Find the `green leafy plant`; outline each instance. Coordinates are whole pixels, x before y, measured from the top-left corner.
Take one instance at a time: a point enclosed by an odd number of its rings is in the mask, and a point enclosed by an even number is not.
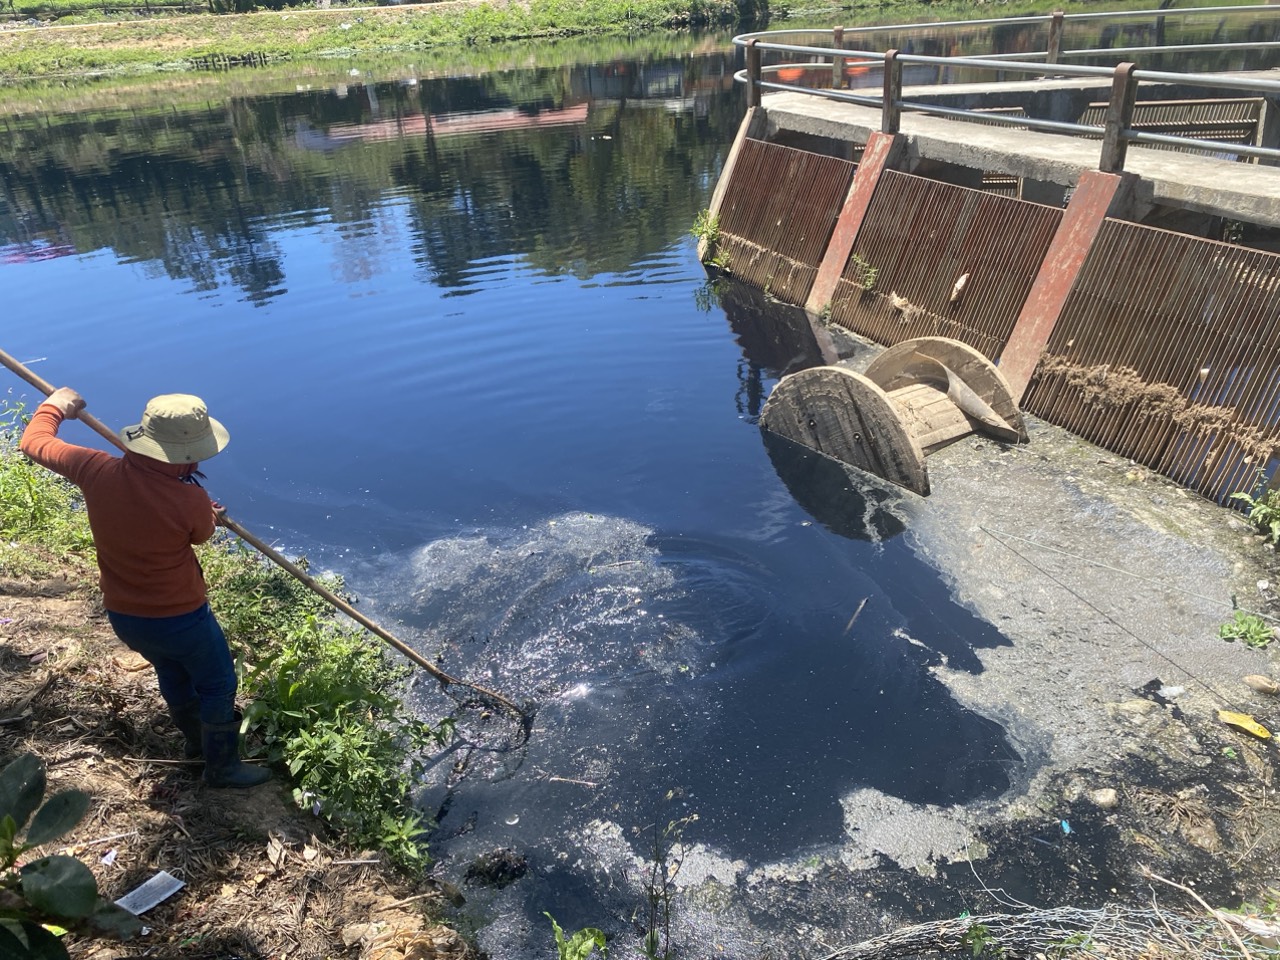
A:
[[[709,248],[714,248],[719,244],[721,237],[719,218],[711,215],[709,209],[702,209],[696,216],[690,232],[693,236],[701,241],[706,241]]]
[[[697,215],[690,231],[691,235],[701,241],[705,242],[707,257],[705,262],[723,272],[729,272],[731,263],[729,252],[719,249],[722,237],[719,218],[711,215],[709,209],[703,209]]]
[[[976,958],[984,956],[1002,956],[1004,952],[998,945],[989,927],[984,924],[974,923],[969,926],[961,940],[971,952],[972,957]]]
[[[64,855],[48,855],[20,864],[23,855],[64,835],[82,819],[90,801],[85,793],[75,790],[62,791],[45,800],[46,777],[43,761],[28,753],[12,761],[0,773],[0,956],[46,960],[69,957],[66,947],[48,928],[53,925],[86,934],[126,939],[142,929],[136,917],[101,898],[92,872],[76,858]]]
[[[850,262],[858,272],[853,281],[867,291],[873,290],[877,281],[879,270],[858,254],[854,253],[850,258]]]
[[[354,845],[377,847],[408,873],[420,872],[430,862],[422,836],[426,825],[409,800],[425,749],[444,743],[452,735],[453,721],[447,718],[434,725],[420,720],[403,701],[402,692],[410,667],[391,658],[385,647],[362,631],[339,623],[326,601],[240,543],[221,540],[202,551],[201,558],[214,607],[240,663],[243,690],[254,699],[244,714],[259,753],[289,769],[297,804],[325,817]],[[328,588],[341,596],[344,588],[340,577],[321,577]]]
[[[1048,950],[1046,956],[1052,960],[1065,960],[1070,957],[1093,955],[1095,944],[1089,934],[1082,932],[1076,932],[1051,945]]]
[[[1231,620],[1221,625],[1218,632],[1220,638],[1229,642],[1239,641],[1252,648],[1264,649],[1274,640],[1274,633],[1270,625],[1259,616],[1236,609]]]
[[[544,915],[551,921],[557,948],[557,960],[587,960],[599,947],[601,957],[607,957],[606,936],[597,928],[582,928],[566,939],[563,930],[551,914],[544,911]]]
[[[400,695],[410,667],[392,661],[385,648],[362,632],[339,624],[310,594],[295,593],[295,582],[260,563],[240,567],[216,592],[216,604],[228,584],[236,585],[228,600],[225,630],[237,646],[253,637],[252,662],[244,668],[244,689],[256,698],[246,711],[246,721],[261,736],[266,757],[287,767],[294,781],[294,799],[330,820],[355,844],[378,846],[403,868],[417,872],[429,863],[421,838],[425,824],[410,802],[411,787],[422,771],[421,757],[426,749],[444,744],[453,733],[453,721],[447,718],[433,725],[416,717]],[[340,589],[340,581],[329,577],[329,588]]]
[[[1264,534],[1266,539],[1273,543],[1280,543],[1280,488],[1266,492],[1258,491],[1258,497],[1245,492],[1236,492],[1228,499],[1243,502],[1248,508],[1248,520]]]

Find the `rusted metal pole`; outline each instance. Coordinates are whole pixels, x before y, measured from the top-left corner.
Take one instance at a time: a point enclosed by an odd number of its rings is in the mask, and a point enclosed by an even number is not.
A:
[[[748,80],[747,87],[747,104],[748,108],[761,106],[761,90],[759,85],[761,78],[761,52],[758,48],[756,39],[752,39],[747,44],[747,51],[746,55]]]
[[[900,105],[902,90],[902,66],[898,59],[899,50],[891,49],[884,53],[884,65],[882,111],[882,121],[881,132],[895,134],[900,131],[901,110]]]
[[[1098,170],[1108,173],[1118,173],[1123,172],[1128,143],[1123,132],[1131,127],[1137,91],[1137,82],[1134,76],[1135,64],[1127,62],[1117,65],[1114,72],[1112,90],[1105,117],[1103,141]]]
[[[838,55],[833,55],[831,85],[833,89],[844,89],[844,73],[845,59]],[[844,36],[844,26],[838,26],[833,29],[833,46],[838,50],[843,49]]]
[[[1052,11],[1050,22],[1047,49],[1046,62],[1051,64],[1058,63],[1061,52],[1062,34],[1064,22],[1064,11]]]

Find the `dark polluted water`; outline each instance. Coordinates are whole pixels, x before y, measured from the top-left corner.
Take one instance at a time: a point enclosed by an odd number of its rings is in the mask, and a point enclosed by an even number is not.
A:
[[[752,401],[744,399],[738,423],[756,472],[767,471],[751,509],[727,508],[734,520],[668,527],[607,513],[558,512],[526,524],[476,526],[351,571],[352,583],[382,613],[424,637],[443,664],[537,710],[527,743],[500,714],[481,721],[473,708],[460,713],[460,740],[435,759],[418,802],[438,822],[430,842],[444,876],[468,890],[482,945],[495,957],[534,956],[543,938],[542,909],[566,924],[605,926],[614,935],[629,936],[623,917],[643,899],[655,835],[672,822],[695,852],[684,879],[714,878],[727,888],[821,862],[873,867],[876,820],[900,817],[914,807],[948,809],[995,799],[1028,775],[1026,763],[999,725],[958,705],[930,668],[981,672],[975,650],[1005,642],[998,632],[955,603],[940,576],[912,553],[898,502],[901,495],[755,427]],[[787,365],[820,361],[823,349],[806,321],[744,289],[720,290],[719,303],[741,353],[739,398],[752,397]],[[473,883],[477,861],[499,849],[525,864],[519,881],[498,891]],[[961,839],[922,821],[918,843],[933,856]],[[439,709],[433,682],[421,681],[423,712]],[[850,836],[868,836],[862,850],[850,852]],[[724,487],[744,493],[740,477]]]

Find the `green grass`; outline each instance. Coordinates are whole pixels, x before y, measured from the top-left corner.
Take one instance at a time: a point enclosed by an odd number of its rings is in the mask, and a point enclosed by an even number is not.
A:
[[[68,30],[29,29],[0,31],[0,78],[17,79],[62,76],[134,74],[242,62],[258,63],[309,57],[347,57],[444,47],[478,47],[503,41],[595,34],[624,34],[664,27],[738,22],[741,10],[738,0],[593,0],[589,4],[564,0],[532,0],[527,6],[517,3],[442,4],[425,6],[320,10],[303,8],[235,15],[189,15],[84,25]]]
[[[433,724],[418,719],[401,697],[408,667],[375,638],[336,616],[321,598],[238,541],[222,535],[199,549],[212,604],[236,657],[251,732],[250,748],[289,773],[297,802],[325,816],[351,846],[382,849],[396,865],[415,873],[429,862],[422,838],[422,817],[412,808],[410,792],[425,751],[444,743],[453,731],[449,719]],[[35,579],[63,574],[89,580],[94,562],[93,544],[79,489],[23,457],[17,447],[25,412],[20,404],[0,402],[0,576]],[[327,586],[340,592],[342,582],[330,577]]]
[[[468,0],[387,8],[352,5],[319,10],[306,3],[286,8],[234,14],[139,15],[137,0],[130,0],[132,7],[103,10],[101,0],[14,0],[28,15],[40,17],[59,11],[58,25],[79,24],[68,29],[27,28],[0,31],[0,80],[143,75],[205,67],[269,63],[323,57],[351,59],[410,52],[452,50],[480,64],[510,55],[488,50],[507,41],[585,36],[626,37],[640,32],[693,26],[820,27],[825,31],[839,21],[850,26],[1045,13],[1057,7],[1088,10],[1091,4],[1028,0],[977,5],[967,0],[942,0],[934,4],[835,2],[800,0],[527,0]],[[1117,0],[1112,8],[1148,8],[1151,0]],[[234,7],[239,0],[214,0],[214,7]]]
[[[86,571],[93,562],[92,537],[79,493],[73,485],[54,474],[35,465],[16,451],[25,420],[25,408],[18,403],[0,405],[0,516],[0,575],[13,579],[36,580],[56,575],[66,566]]]

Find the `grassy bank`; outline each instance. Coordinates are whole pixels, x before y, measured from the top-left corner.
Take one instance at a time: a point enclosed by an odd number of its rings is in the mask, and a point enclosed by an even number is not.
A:
[[[226,632],[242,677],[251,755],[268,761],[281,776],[287,777],[296,803],[327,821],[341,841],[353,847],[378,849],[393,863],[413,875],[428,863],[421,819],[409,801],[420,755],[449,738],[451,720],[430,724],[418,719],[399,697],[408,666],[391,658],[380,642],[336,617],[324,601],[254,552],[227,537],[219,537],[199,551],[213,608]],[[93,543],[78,489],[25,459],[15,447],[22,424],[20,407],[0,407],[0,581],[26,585],[57,579],[90,590],[95,577]],[[155,711],[164,708],[151,680]]]
[[[662,27],[738,22],[744,11],[738,0],[595,0],[582,4],[558,0],[533,0],[529,3],[480,0],[465,0],[422,6],[337,9],[300,9],[233,15],[197,15],[72,26],[46,26],[0,31],[0,79],[111,74],[127,74],[314,57],[348,57],[390,52],[580,34],[621,34]]]
[[[63,11],[55,22],[0,28],[0,81],[60,80],[106,76],[133,77],[241,65],[260,66],[297,60],[364,60],[413,53],[412,75],[421,77],[463,62],[470,71],[529,65],[528,52],[510,41],[564,37],[611,37],[623,44],[640,31],[740,25],[830,28],[831,24],[864,25],[1044,14],[1059,8],[1076,11],[1099,7],[1097,2],[1055,3],[1050,0],[941,0],[937,3],[830,0],[448,0],[435,4],[382,7],[356,5],[322,9],[298,7],[238,14],[201,13],[143,17],[126,9]],[[1150,9],[1152,0],[1116,0],[1107,9]],[[556,65],[543,62],[547,44],[539,43],[538,66]],[[100,9],[102,0],[83,0]]]
[[[225,102],[235,98],[295,94],[301,86],[319,89],[350,83],[353,67],[376,82],[425,81],[433,78],[526,70],[529,66],[529,48],[520,42],[477,45],[453,45],[421,50],[364,54],[347,58],[312,58],[269,63],[249,69],[168,71],[97,78],[29,78],[20,83],[0,83],[0,115],[84,113],[89,120],[125,112],[201,108],[210,101]],[[605,63],[629,59],[695,57],[722,48],[723,37],[698,36],[689,31],[665,31],[638,36],[614,34],[546,39],[538,43],[537,65],[541,70],[560,70],[584,63]]]

